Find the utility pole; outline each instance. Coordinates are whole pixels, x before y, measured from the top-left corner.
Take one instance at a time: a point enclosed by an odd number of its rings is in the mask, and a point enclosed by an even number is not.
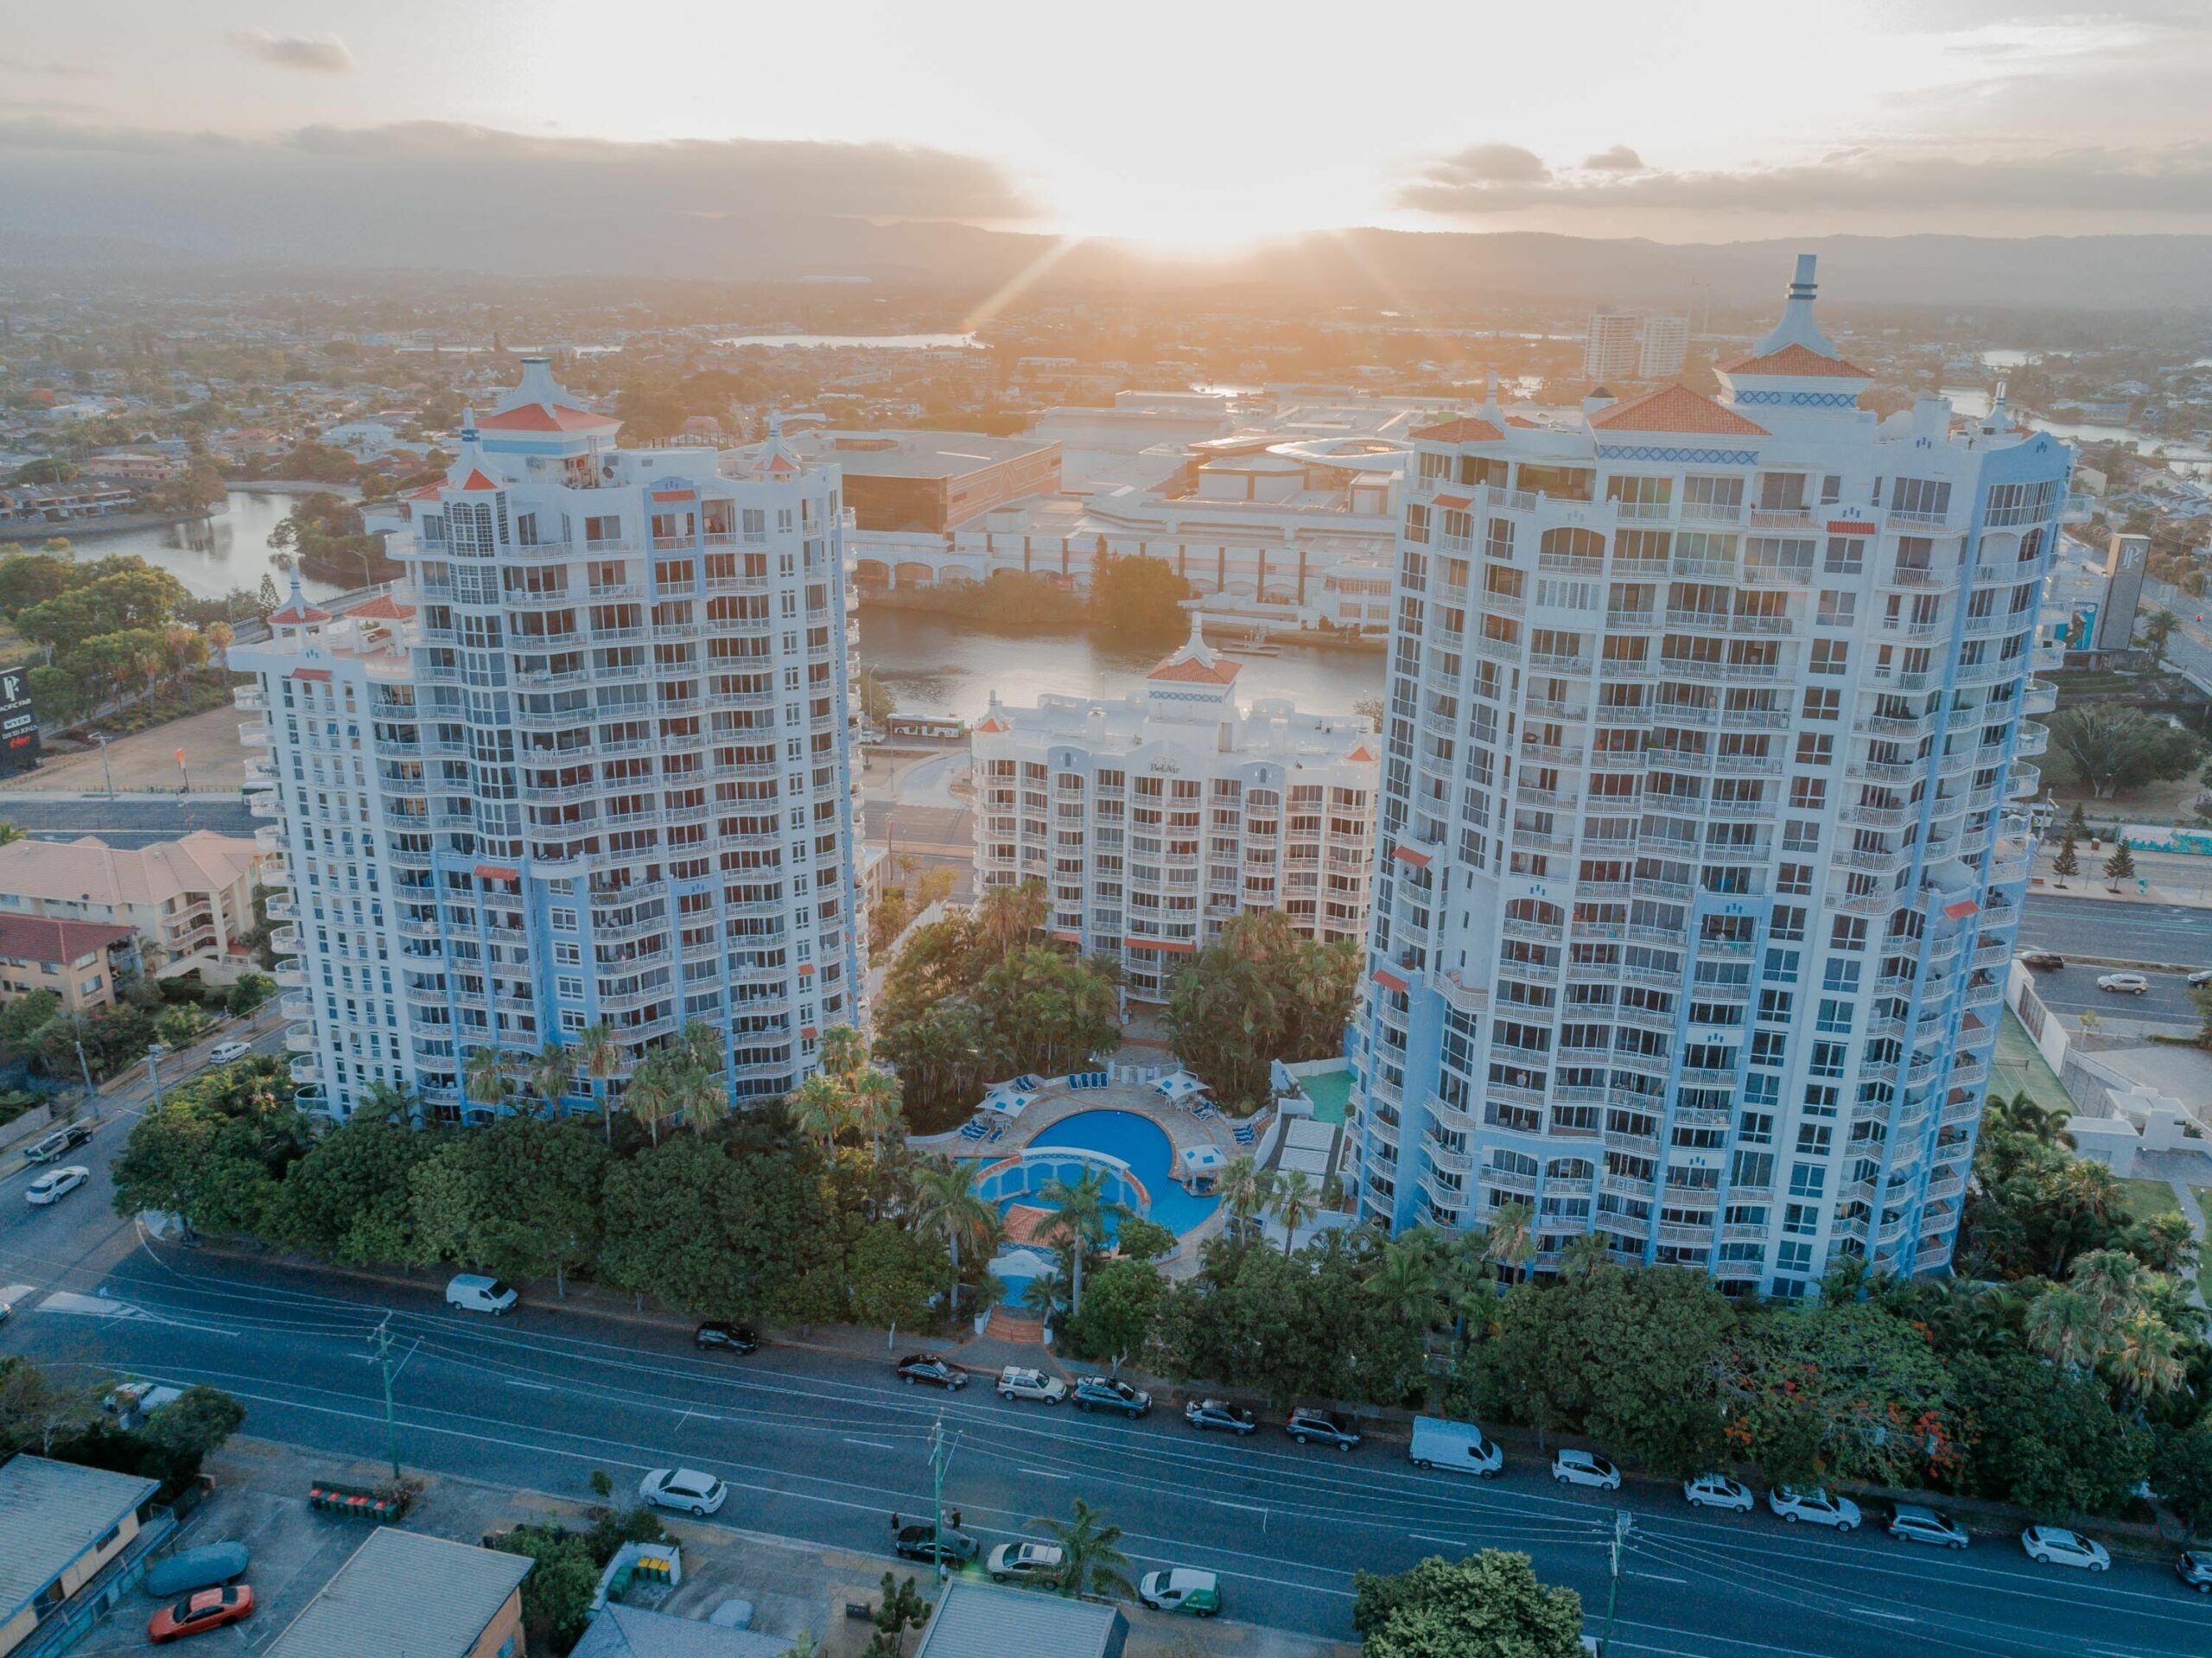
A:
[[[946,1437],[941,1411],[932,1426],[930,1444],[930,1458],[932,1483],[932,1516],[935,1528],[933,1553],[936,1580],[941,1585],[946,1578],[944,1510],[942,1497],[944,1478],[951,1459],[956,1443]]]
[[[95,734],[99,746],[106,793],[111,801],[116,792],[113,785],[108,751],[108,739],[105,734]]]
[[[153,1098],[153,1109],[158,1115],[163,1105],[158,1076],[157,1064],[158,1057],[168,1050],[158,1041],[149,1045],[146,1054]]]
[[[92,1121],[96,1125],[101,1121],[100,1096],[91,1074],[88,1061],[82,1041],[82,1016],[73,1013],[72,1018],[73,1040],[81,1073],[90,1103]]]
[[[1630,1514],[1624,1509],[1618,1511],[1611,1546],[1611,1571],[1608,1591],[1605,1630],[1599,1645],[1599,1658],[1605,1658],[1611,1649],[1623,1549],[1630,1532],[1632,1524]]]
[[[393,1482],[397,1484],[403,1477],[397,1442],[392,1388],[393,1373],[390,1356],[391,1337],[388,1327],[390,1315],[388,1312],[372,1333],[372,1338],[376,1344],[376,1362],[379,1366],[382,1377],[387,1447]]]

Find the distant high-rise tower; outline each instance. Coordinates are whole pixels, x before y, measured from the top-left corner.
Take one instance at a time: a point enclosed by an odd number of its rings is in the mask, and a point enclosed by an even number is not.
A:
[[[1644,380],[1672,379],[1680,374],[1687,351],[1688,331],[1686,318],[1656,314],[1643,318],[1637,377]]]
[[[1584,375],[1595,384],[1634,378],[1638,365],[1639,320],[1634,315],[1608,309],[1590,314],[1584,360]]]
[[[614,448],[618,421],[580,406],[536,357],[493,412],[466,422],[447,477],[376,515],[410,581],[399,593],[336,617],[294,596],[270,618],[271,641],[232,651],[232,664],[257,677],[239,700],[258,716],[241,734],[270,756],[255,804],[289,894],[270,905],[304,1102],[345,1115],[375,1082],[415,1089],[435,1115],[483,1115],[499,1103],[470,1083],[474,1055],[496,1051],[518,1076],[547,1044],[574,1045],[588,1026],[610,1026],[629,1064],[696,1020],[720,1035],[726,1083],[736,1097],[785,1092],[812,1069],[823,1028],[861,1022],[866,937],[855,905],[844,529],[837,468],[803,465],[772,436],[761,452]],[[578,1065],[566,1093],[580,1107],[594,1094]]]
[[[1389,1225],[1478,1226],[1505,1204],[1530,1207],[1541,1267],[1577,1235],[1599,1233],[1622,1259],[1701,1266],[1727,1286],[1800,1295],[1841,1255],[1897,1274],[1942,1270],[1955,1245],[2030,862],[2029,826],[2011,804],[2035,795],[2052,688],[2031,676],[2058,656],[2034,636],[2072,456],[2065,445],[1995,416],[1963,422],[1937,397],[1883,419],[1857,405],[1874,376],[1843,359],[1814,324],[1811,257],[1801,258],[1783,321],[1751,353],[1720,365],[1718,400],[1676,386],[1514,422],[1496,410],[1418,432],[1399,549],[1368,988],[1355,1028],[1357,1190],[1361,1214]]]

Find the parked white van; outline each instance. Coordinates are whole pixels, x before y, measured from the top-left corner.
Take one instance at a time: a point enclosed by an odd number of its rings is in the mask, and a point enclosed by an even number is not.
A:
[[[466,1274],[453,1276],[446,1287],[445,1300],[450,1307],[499,1315],[510,1310],[518,1302],[518,1293],[503,1281],[487,1275]]]
[[[1503,1469],[1503,1450],[1485,1438],[1478,1426],[1425,1416],[1414,1418],[1408,1458],[1415,1467],[1472,1473],[1484,1478],[1494,1477]]]

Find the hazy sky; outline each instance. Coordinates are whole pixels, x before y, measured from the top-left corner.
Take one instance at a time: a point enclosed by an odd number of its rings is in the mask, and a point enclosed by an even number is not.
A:
[[[1334,225],[1541,229],[1683,241],[1827,232],[2212,230],[2212,4],[2126,0],[2104,7],[1962,0],[1522,3],[1013,4],[818,0],[809,5],[476,0],[234,5],[198,0],[16,2],[0,11],[0,226],[120,233],[147,214],[290,213],[315,188],[375,206],[454,187],[518,194],[554,214],[567,187],[578,201],[681,214],[793,210],[974,221],[1133,237],[1183,249]]]

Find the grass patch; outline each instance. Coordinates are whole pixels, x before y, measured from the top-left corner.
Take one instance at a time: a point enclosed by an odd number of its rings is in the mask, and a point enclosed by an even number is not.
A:
[[[2133,1178],[2120,1181],[2131,1216],[2138,1221],[2148,1221],[2163,1213],[2181,1213],[2179,1202],[2171,1185],[2163,1181]]]
[[[2212,1187],[2196,1187],[2191,1190],[2208,1229],[2212,1227]]]

